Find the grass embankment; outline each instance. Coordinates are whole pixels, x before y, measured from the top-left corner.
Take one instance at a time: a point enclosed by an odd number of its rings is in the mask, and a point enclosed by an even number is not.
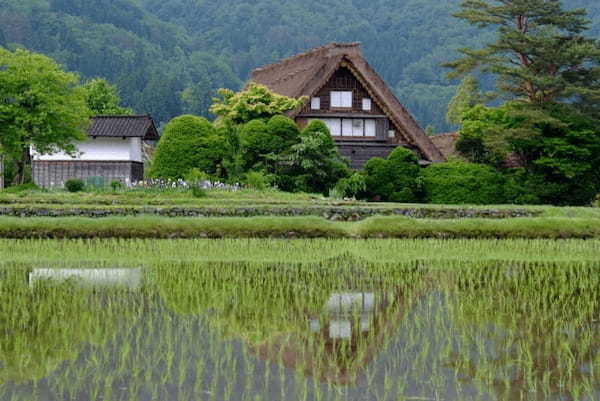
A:
[[[235,192],[220,190],[207,190],[207,196],[202,198],[194,198],[190,191],[168,191],[134,190],[111,192],[98,192],[70,193],[63,191],[32,191],[18,193],[0,192],[0,215],[22,217],[58,217],[77,216],[98,217],[143,215],[145,214],[172,217],[316,216],[329,218],[333,220],[356,220],[375,215],[396,215],[423,218],[478,218],[547,217],[589,218],[600,218],[600,208],[505,205],[488,205],[484,206],[464,205],[436,205],[418,204],[372,203],[348,200],[338,200],[310,194],[293,194],[270,190],[263,191],[243,190]]]
[[[466,238],[470,239],[485,238],[530,238],[557,239],[576,238],[581,239],[600,238],[600,219],[565,218],[561,217],[505,219],[456,219],[448,220],[426,219],[414,219],[402,217],[375,217],[359,222],[334,222],[315,217],[300,217],[206,218],[202,219],[143,216],[139,217],[114,217],[101,219],[81,218],[0,218],[0,238],[152,238],[161,239],[184,238]]]

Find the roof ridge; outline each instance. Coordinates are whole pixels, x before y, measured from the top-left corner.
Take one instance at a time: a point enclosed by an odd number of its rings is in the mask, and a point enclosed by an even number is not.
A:
[[[305,52],[294,55],[274,63],[261,67],[252,70],[252,73],[263,72],[271,69],[275,67],[280,67],[290,63],[301,59],[307,57],[312,56],[317,53],[336,48],[354,48],[362,46],[360,42],[350,42],[346,43],[338,42],[333,42],[328,44],[305,51]]]

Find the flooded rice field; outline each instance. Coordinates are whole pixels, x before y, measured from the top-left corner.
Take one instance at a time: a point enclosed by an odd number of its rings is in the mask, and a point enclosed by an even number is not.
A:
[[[442,261],[435,251],[418,261],[395,256],[361,257],[360,247],[371,247],[375,256],[378,245],[348,241],[334,245],[313,244],[327,255],[322,260],[306,250],[261,260],[249,254],[252,243],[226,243],[242,260],[217,261],[203,245],[185,246],[177,253],[155,257],[106,260],[96,257],[105,251],[122,252],[127,243],[105,243],[100,246],[81,242],[73,246],[90,251],[66,253],[61,257],[40,258],[33,253],[30,262],[19,259],[0,244],[8,260],[0,266],[0,400],[395,400],[600,400],[600,264],[593,260],[566,262],[475,258]],[[548,243],[548,253],[557,252],[555,245]],[[599,244],[572,244],[578,249]]]

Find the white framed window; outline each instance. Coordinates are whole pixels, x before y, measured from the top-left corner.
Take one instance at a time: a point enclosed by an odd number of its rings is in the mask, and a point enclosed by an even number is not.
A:
[[[321,108],[321,101],[320,97],[313,97],[311,100],[311,109],[314,110],[320,110]]]
[[[372,102],[370,98],[363,98],[362,101],[362,110],[365,111],[371,111],[372,107]]]
[[[364,120],[360,119],[356,119],[352,120],[352,136],[364,136]]]
[[[376,137],[376,121],[372,119],[368,119],[366,120],[365,121],[365,136],[368,137]]]
[[[331,95],[331,108],[352,108],[352,104],[353,94],[351,91],[332,91],[330,95]]]
[[[390,138],[394,138],[395,136],[395,131],[393,130],[389,130],[388,133],[388,137]]]
[[[343,119],[342,124],[342,136],[353,136],[353,120],[349,119]]]
[[[332,136],[341,136],[342,134],[341,119],[329,118],[331,119],[327,119],[323,120],[329,129]]]

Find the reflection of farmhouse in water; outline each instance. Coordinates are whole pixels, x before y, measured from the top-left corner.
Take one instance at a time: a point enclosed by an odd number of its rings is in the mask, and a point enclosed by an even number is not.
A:
[[[43,281],[63,282],[68,281],[81,285],[97,287],[122,287],[132,289],[140,289],[142,281],[142,269],[138,268],[105,268],[73,269],[62,269],[40,268],[32,270],[29,274],[29,285],[33,286],[37,283]]]
[[[306,376],[311,376],[318,380],[340,384],[359,384],[366,368],[375,359],[394,332],[411,303],[398,291],[391,293],[369,290],[364,292],[336,292],[331,294],[324,307],[321,315],[307,318],[306,336],[282,336],[274,341],[262,345],[256,348],[257,355],[264,359],[281,360],[285,367],[294,370],[301,369]]]

